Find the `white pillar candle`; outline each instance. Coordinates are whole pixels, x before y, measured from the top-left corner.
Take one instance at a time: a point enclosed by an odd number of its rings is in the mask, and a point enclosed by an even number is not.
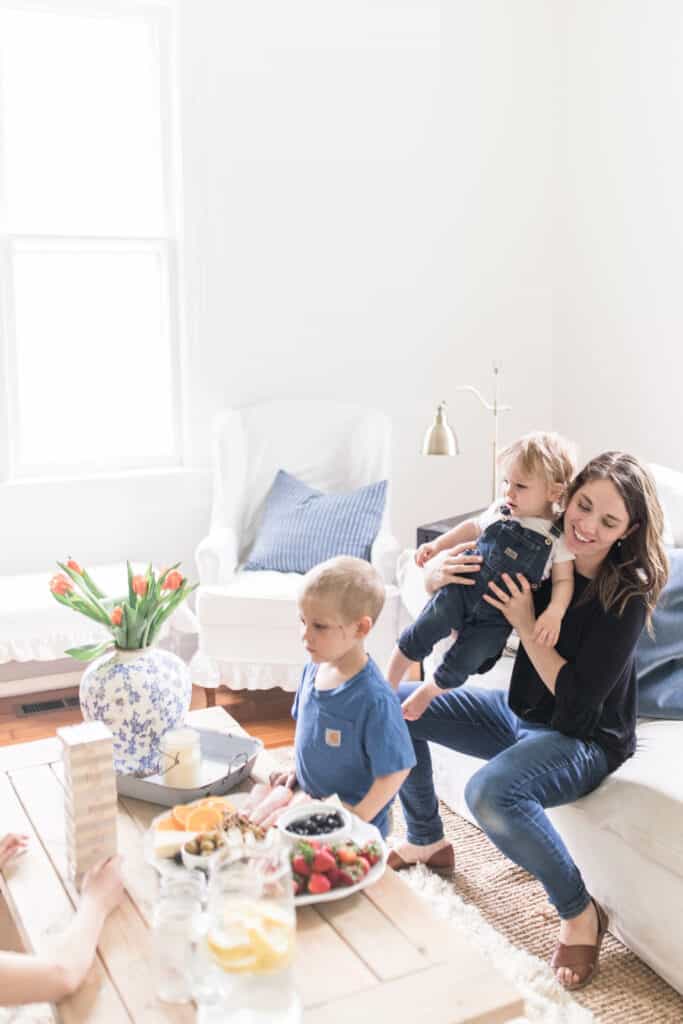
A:
[[[181,788],[193,788],[199,785],[201,756],[200,751],[200,738],[197,731],[188,727],[184,727],[167,731],[162,737],[160,745],[162,754],[163,780],[166,785]]]

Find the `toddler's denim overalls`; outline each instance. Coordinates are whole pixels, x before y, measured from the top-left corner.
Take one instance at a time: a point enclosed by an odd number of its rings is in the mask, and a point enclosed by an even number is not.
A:
[[[495,596],[489,589],[489,582],[498,580],[503,573],[524,575],[534,588],[541,580],[553,541],[539,532],[523,526],[501,509],[505,517],[492,523],[482,532],[475,548],[468,550],[468,554],[479,554],[483,559],[479,573],[471,575],[475,586],[450,584],[437,590],[415,621],[401,633],[398,644],[401,651],[410,660],[421,661],[430,653],[435,644],[454,629],[458,631],[457,639],[444,656],[434,675],[435,682],[444,689],[460,685],[487,661],[498,657],[512,628],[500,612],[482,599],[484,594]],[[560,537],[560,529],[554,525],[549,529],[554,538]]]

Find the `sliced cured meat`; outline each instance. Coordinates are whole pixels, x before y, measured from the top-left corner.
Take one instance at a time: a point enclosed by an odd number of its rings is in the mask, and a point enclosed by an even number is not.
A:
[[[261,803],[251,810],[248,815],[251,821],[259,825],[275,811],[283,808],[288,805],[292,798],[292,790],[285,786],[279,785],[274,787]]]
[[[271,787],[264,783],[256,783],[248,795],[245,801],[241,803],[239,810],[244,815],[248,817],[251,811],[260,804],[271,791]]]

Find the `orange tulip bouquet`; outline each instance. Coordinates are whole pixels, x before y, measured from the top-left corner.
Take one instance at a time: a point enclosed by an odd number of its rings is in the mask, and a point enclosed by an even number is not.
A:
[[[109,598],[101,591],[92,578],[75,560],[70,559],[65,563],[57,562],[62,571],[51,578],[50,590],[57,601],[105,626],[112,634],[111,640],[69,649],[65,653],[81,661],[89,661],[110,650],[138,650],[149,647],[154,643],[164,622],[199,584],[191,585],[178,569],[179,562],[157,575],[150,564],[144,574],[134,574],[128,562],[128,594],[122,597]]]

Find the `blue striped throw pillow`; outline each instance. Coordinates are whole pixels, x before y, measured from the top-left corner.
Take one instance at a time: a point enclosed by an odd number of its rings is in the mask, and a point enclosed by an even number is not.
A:
[[[257,537],[244,568],[248,570],[269,570],[304,573],[326,559],[340,555],[352,555],[369,561],[372,544],[380,529],[386,497],[387,480],[374,483],[347,494],[326,494],[313,488],[284,471],[279,469],[266,499],[265,509]]]

